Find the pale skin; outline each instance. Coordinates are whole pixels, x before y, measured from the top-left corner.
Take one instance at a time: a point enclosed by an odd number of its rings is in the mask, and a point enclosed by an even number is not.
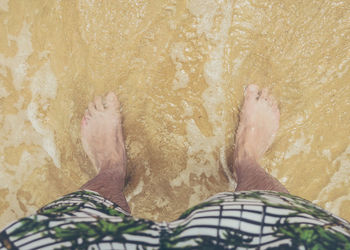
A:
[[[97,96],[94,101],[89,104],[81,123],[81,140],[85,151],[98,173],[98,175],[83,185],[81,189],[96,191],[104,197],[114,202],[126,211],[130,212],[124,193],[124,189],[126,174],[126,156],[121,121],[120,104],[114,93],[110,92],[104,97]],[[277,103],[273,97],[269,94],[267,89],[259,90],[258,86],[254,85],[249,85],[245,91],[245,95],[244,102],[241,109],[239,124],[236,135],[233,165],[231,170],[236,173],[237,180],[237,187],[235,191],[262,190],[270,190],[282,192],[288,192],[286,188],[276,179],[267,173],[258,163],[270,146],[273,141],[278,129],[280,116]]]
[[[276,179],[267,173],[258,163],[271,145],[279,127],[279,123],[280,115],[277,103],[273,97],[268,93],[268,89],[259,90],[258,86],[254,85],[249,85],[245,91],[245,96],[240,115],[240,120],[236,134],[234,156],[232,170],[236,173],[237,179],[237,186],[235,191],[262,190],[271,190],[281,192],[288,192],[286,188]]]

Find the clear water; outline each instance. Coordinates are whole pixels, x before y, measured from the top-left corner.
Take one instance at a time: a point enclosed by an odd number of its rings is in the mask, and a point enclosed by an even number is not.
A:
[[[350,138],[349,134],[350,110],[350,1],[325,0],[309,1],[200,0],[176,1],[172,0],[70,1],[0,1],[0,227],[13,220],[33,212],[39,207],[64,194],[75,190],[96,174],[84,153],[79,139],[80,121],[86,106],[96,96],[113,90],[122,102],[123,123],[128,155],[128,181],[126,193],[134,215],[157,220],[173,220],[185,209],[217,192],[233,190],[234,183],[227,167],[231,162],[235,129],[245,86],[250,83],[269,88],[280,104],[281,126],[275,142],[261,163],[266,170],[281,181],[292,193],[313,201],[334,213],[350,220]]]

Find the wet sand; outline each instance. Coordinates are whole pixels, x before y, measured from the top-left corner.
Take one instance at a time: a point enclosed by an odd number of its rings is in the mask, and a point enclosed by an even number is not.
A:
[[[126,195],[134,215],[159,221],[175,219],[185,209],[218,192],[234,190],[235,184],[228,169],[232,157],[234,136],[244,87],[251,82],[269,88],[278,101],[281,112],[281,126],[274,143],[261,163],[266,170],[281,181],[292,193],[312,201],[334,213],[350,221],[350,135],[349,131],[350,113],[350,3],[346,1],[325,0],[315,1],[192,0],[184,1],[163,0],[103,1],[0,1],[0,228],[15,219],[33,213],[36,209],[66,193],[74,191],[95,175],[94,169],[84,154],[80,140],[80,121],[88,102],[96,96],[113,90],[122,102],[123,124],[128,156],[128,180]]]

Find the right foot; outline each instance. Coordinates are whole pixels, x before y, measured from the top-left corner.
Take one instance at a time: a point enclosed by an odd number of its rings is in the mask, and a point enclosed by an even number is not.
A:
[[[279,126],[279,120],[280,116],[277,104],[273,97],[269,95],[267,88],[260,91],[256,85],[249,85],[245,91],[245,96],[243,105],[241,110],[240,119],[236,136],[236,143],[234,152],[233,173],[236,179],[237,183],[236,191],[263,190],[270,190],[288,193],[288,190],[276,179],[270,175],[260,166],[258,162],[270,146],[273,141]]]
[[[234,161],[250,160],[259,161],[272,143],[279,126],[279,121],[280,115],[277,103],[273,97],[268,94],[268,90],[265,88],[260,93],[258,86],[251,84],[246,88],[244,102],[241,111],[238,129],[236,135],[236,139],[234,157]]]
[[[90,103],[82,120],[81,127],[81,138],[83,147],[97,171],[98,172],[102,169],[108,168],[111,170],[116,170],[120,174],[122,178],[125,178],[126,172],[126,157],[121,124],[120,104],[114,93],[110,92],[107,96],[103,98],[99,96],[95,98],[95,101]]]

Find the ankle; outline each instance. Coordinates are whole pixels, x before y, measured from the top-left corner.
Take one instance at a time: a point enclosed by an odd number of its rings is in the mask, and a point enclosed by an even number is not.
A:
[[[115,191],[119,192],[123,192],[125,183],[125,174],[121,173],[119,169],[113,169],[107,168],[105,169],[101,169],[99,173],[92,179],[85,183],[82,188],[91,189],[91,188],[105,190]]]
[[[119,173],[120,174],[122,175],[126,173],[124,173],[126,168],[124,159],[119,159],[116,157],[106,157],[101,159],[103,159],[104,160],[100,160],[99,159],[98,164],[100,170],[99,173],[104,172],[109,172],[115,174]]]
[[[237,177],[237,181],[241,179],[246,178],[247,173],[254,171],[257,169],[261,168],[258,163],[255,157],[251,156],[247,151],[243,150],[239,150],[234,152],[234,156],[233,165],[236,177]]]
[[[244,149],[234,150],[234,160],[233,162],[236,167],[238,167],[242,165],[245,166],[245,165],[249,165],[254,163],[255,165],[257,162],[257,161],[256,157],[247,150]]]
[[[102,169],[98,175],[81,187],[81,189],[85,189],[90,190],[97,192],[102,196],[107,199],[119,205],[120,207],[129,212],[129,208],[126,200],[124,194],[125,176],[119,172],[121,168],[112,169],[114,168],[105,168],[107,169]]]

